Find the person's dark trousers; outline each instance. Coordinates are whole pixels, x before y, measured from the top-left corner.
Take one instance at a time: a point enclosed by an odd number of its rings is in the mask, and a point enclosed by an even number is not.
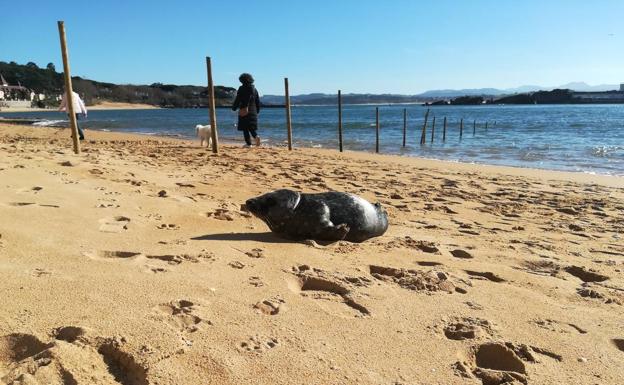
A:
[[[245,129],[247,128],[243,129],[243,133],[246,144],[251,146],[251,140],[250,135],[254,138],[258,137],[255,129]]]
[[[84,140],[84,133],[82,129],[81,128],[79,121],[79,114],[75,114],[76,118],[76,122],[80,140]]]

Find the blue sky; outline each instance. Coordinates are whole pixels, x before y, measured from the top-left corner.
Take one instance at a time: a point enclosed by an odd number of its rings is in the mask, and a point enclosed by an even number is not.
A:
[[[262,94],[283,93],[283,77],[289,76],[292,94],[315,92],[355,92],[415,94],[429,89],[494,87],[505,88],[528,84],[554,86],[573,81],[584,81],[591,84],[624,82],[624,1],[618,0],[471,0],[402,1],[398,0],[273,0],[230,2],[221,0],[187,1],[182,0],[120,1],[29,0],[13,1],[2,7],[3,18],[0,36],[0,61],[33,62],[45,67],[49,61],[62,68],[56,20],[65,20],[73,74],[97,80],[121,83],[149,84],[155,82],[202,85],[206,83],[205,56],[212,56],[215,84],[238,86],[237,76],[240,72],[251,71]]]

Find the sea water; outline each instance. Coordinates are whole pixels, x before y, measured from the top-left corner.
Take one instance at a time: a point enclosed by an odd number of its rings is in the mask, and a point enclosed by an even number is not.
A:
[[[624,105],[554,105],[504,106],[494,105],[472,106],[366,105],[345,105],[343,109],[343,137],[345,150],[375,152],[375,107],[380,108],[380,153],[397,154],[463,162],[618,175],[624,175]],[[154,109],[150,110],[93,110],[81,124],[88,129],[193,138],[195,124],[208,124],[208,111],[204,109]],[[318,147],[338,149],[337,106],[293,106],[292,111],[293,144],[297,147]],[[267,145],[284,146],[287,138],[284,108],[264,108],[259,115],[259,134]],[[242,133],[236,130],[237,114],[229,109],[216,109],[219,134],[222,140],[242,142]],[[45,119],[40,125],[68,125],[65,116],[59,112],[42,112],[0,113],[4,117],[27,117]],[[403,109],[407,109],[407,146],[402,147]],[[430,111],[426,132],[426,144],[419,144],[427,107]],[[443,117],[447,118],[446,140],[443,141]],[[436,119],[434,138],[431,142],[432,123],[434,115]],[[464,127],[461,139],[459,125],[463,117]]]

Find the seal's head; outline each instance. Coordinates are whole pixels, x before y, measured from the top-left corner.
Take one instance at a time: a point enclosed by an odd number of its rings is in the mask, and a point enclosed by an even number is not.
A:
[[[300,193],[291,190],[281,189],[247,200],[245,205],[248,211],[265,222],[272,231],[281,226],[286,220],[292,216],[300,200]]]

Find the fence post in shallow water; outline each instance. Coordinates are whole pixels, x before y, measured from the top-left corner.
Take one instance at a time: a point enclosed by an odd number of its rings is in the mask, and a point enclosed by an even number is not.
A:
[[[406,145],[406,140],[407,122],[407,110],[405,107],[403,110],[403,138],[402,147],[405,147]]]
[[[341,94],[341,90],[338,90],[338,121],[339,151],[343,153],[343,142],[342,123],[342,105]]]
[[[430,111],[431,110],[427,109],[425,116],[424,122],[422,130],[420,144],[423,145],[425,144],[426,140],[426,129],[428,118],[428,116]]]
[[[447,117],[445,115],[443,123],[443,139],[442,137],[443,142],[445,142],[446,136],[447,121]]]
[[[73,149],[75,154],[80,154],[80,147],[78,135],[78,128],[76,118],[76,113],[74,110],[73,97],[73,93],[68,52],[66,42],[66,35],[63,21],[58,21],[58,25],[64,70],[65,92],[65,99],[66,109],[69,117],[73,144]]]
[[[485,130],[489,129],[488,128],[488,123],[486,120],[485,125]]]
[[[431,143],[433,143],[434,139],[435,128],[436,118],[437,117],[433,116],[432,125],[431,139]]]
[[[376,107],[376,153],[379,153],[379,133],[380,129],[379,120],[379,107]]]
[[[218,140],[217,125],[215,103],[215,99],[213,79],[212,74],[211,61],[211,57],[206,57],[207,70],[208,84],[209,110],[211,130],[212,147],[212,151],[214,154],[218,154]]]
[[[473,136],[475,136],[476,132],[476,120],[474,120],[473,123]]]
[[[459,134],[460,139],[462,138],[463,134],[463,118],[461,118],[460,123],[460,136]]]
[[[289,87],[288,78],[284,78],[285,92],[286,119],[287,126],[288,148],[289,151],[292,151],[292,138],[291,115],[291,109],[289,93]]]

